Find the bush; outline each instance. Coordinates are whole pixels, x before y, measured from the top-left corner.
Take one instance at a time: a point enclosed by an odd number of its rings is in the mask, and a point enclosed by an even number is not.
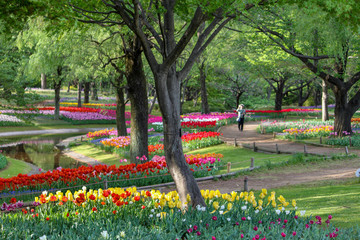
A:
[[[0,169],[2,169],[6,167],[7,165],[7,158],[3,155],[0,153]],[[1,153],[1,149],[0,151]]]

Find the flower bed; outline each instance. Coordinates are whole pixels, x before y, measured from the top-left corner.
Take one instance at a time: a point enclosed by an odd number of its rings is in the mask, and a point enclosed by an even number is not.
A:
[[[0,127],[11,126],[24,126],[29,125],[23,121],[15,116],[5,115],[7,114],[1,114],[1,111],[0,114]],[[2,112],[4,112],[3,110]]]
[[[221,194],[219,190],[214,191],[206,190],[201,191],[207,206],[189,207],[188,211],[182,211],[182,204],[176,191],[165,194],[155,190],[138,192],[135,188],[123,189],[119,188],[99,189],[84,189],[74,192],[58,192],[53,195],[45,192],[36,199],[41,205],[35,208],[27,209],[10,214],[3,215],[0,222],[3,227],[1,233],[2,239],[24,239],[30,236],[35,239],[57,239],[61,238],[72,239],[194,239],[263,239],[325,239],[330,238],[351,239],[359,234],[359,230],[339,229],[329,224],[332,218],[330,214],[326,220],[317,216],[313,219],[302,216],[303,212],[296,213],[296,201],[289,202],[282,196],[276,196],[275,192],[268,193],[264,188],[257,200],[253,192]]]
[[[325,121],[325,122],[313,120],[304,120],[288,122],[275,120],[271,122],[267,121],[262,121],[258,131],[262,131],[266,133],[274,133],[272,132],[283,133],[278,136],[290,139],[295,138],[295,136],[300,139],[308,138],[313,137],[328,136],[333,130],[333,121]]]
[[[116,131],[113,127],[112,129],[104,129],[92,132],[88,132],[86,136],[91,140],[95,139],[108,137],[113,136],[117,136],[117,129]],[[127,133],[130,134],[131,132],[131,128],[127,128]],[[147,132],[151,132],[156,131],[152,128],[151,128],[147,130],[149,131]]]
[[[193,150],[195,149],[202,148],[215,145],[222,143],[222,139],[221,141],[220,138],[218,138],[221,134],[217,132],[200,132],[196,133],[191,133],[184,135],[181,137],[183,142],[183,147],[189,150]]]
[[[46,188],[65,188],[85,184],[96,184],[102,186],[104,180],[111,181],[118,181],[113,183],[109,182],[109,186],[129,186],[133,185],[140,186],[173,181],[167,169],[164,157],[155,156],[153,160],[136,165],[136,164],[119,165],[120,167],[103,165],[89,166],[83,166],[73,169],[61,168],[46,172],[29,176],[20,174],[18,176],[10,178],[0,178],[0,188],[1,194],[12,191],[39,190]],[[195,158],[191,156],[186,156],[186,160],[196,177],[206,176],[211,174],[216,170],[220,159],[213,156],[204,156],[204,158]]]

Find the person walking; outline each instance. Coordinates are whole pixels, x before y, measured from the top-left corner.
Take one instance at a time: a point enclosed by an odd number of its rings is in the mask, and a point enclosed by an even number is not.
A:
[[[240,104],[237,109],[236,112],[238,112],[237,123],[238,121],[238,127],[239,131],[243,131],[244,119],[246,112],[245,108],[243,104]]]

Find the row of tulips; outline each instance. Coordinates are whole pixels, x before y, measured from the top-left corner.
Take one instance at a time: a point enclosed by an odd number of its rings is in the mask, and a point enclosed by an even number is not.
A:
[[[264,188],[257,198],[254,192],[234,192],[222,194],[219,190],[202,190],[201,193],[207,206],[190,207],[185,211],[183,206],[187,204],[180,201],[177,192],[162,193],[156,190],[146,191],[139,191],[134,187],[125,189],[119,188],[97,189],[90,189],[84,188],[75,192],[58,192],[51,194],[44,192],[36,200],[39,206],[26,209],[2,216],[0,223],[3,227],[0,233],[3,239],[39,239],[43,240],[64,238],[69,239],[210,239],[214,240],[219,239],[318,239],[351,239],[355,236],[359,236],[359,229],[339,229],[331,225],[332,216],[330,214],[325,220],[318,216],[313,219],[304,215],[306,211],[297,211],[296,201],[288,201],[282,196],[277,196],[275,192],[268,193]],[[191,201],[189,196],[186,201]]]
[[[194,133],[190,133],[186,134],[181,137],[184,147],[190,150],[209,146],[218,144],[222,142],[218,137],[222,134],[215,132],[208,132],[204,131],[202,132]],[[108,152],[113,152],[121,154],[125,151],[129,150],[130,140],[131,140],[129,136],[119,136],[121,137],[116,137],[100,140],[101,145],[99,146],[104,150]],[[148,151],[151,156],[158,155],[164,155],[164,145],[160,143],[156,144],[148,144]],[[88,133],[88,136],[106,136],[112,132],[112,130],[106,130],[92,133]]]
[[[320,109],[283,109],[281,110],[246,110],[246,112],[251,113],[304,113],[315,112],[319,112],[322,110]]]
[[[194,133],[190,133],[186,134],[181,137],[183,147],[189,150],[191,150],[210,146],[215,145],[222,143],[222,141],[217,137],[221,135],[221,134],[217,132],[208,132],[204,131],[202,132]],[[164,145],[160,143],[161,144],[149,144],[148,149],[149,155],[163,155],[164,153]]]
[[[116,131],[113,127],[112,129],[104,129],[92,132],[88,132],[86,136],[91,140],[95,139],[108,137],[113,136],[117,136],[117,129]],[[127,133],[130,134],[131,132],[131,128],[127,128]],[[152,128],[148,129],[148,132],[151,132],[156,131]]]
[[[292,128],[283,130],[283,132],[286,134],[281,136],[283,136],[287,139],[295,139],[293,138],[300,139],[305,139],[315,137],[321,137],[328,136],[334,131],[334,127],[332,126],[326,125],[328,126],[317,126],[310,128]]]
[[[2,115],[0,111],[0,127],[9,126],[22,126],[29,125],[22,120],[15,116],[14,116],[3,114]]]
[[[91,107],[100,107],[104,106],[109,107],[116,107],[117,104],[111,103],[113,104],[108,103],[110,104],[96,103],[84,103],[81,105]],[[71,102],[60,102],[60,105],[71,106],[77,106],[78,104],[79,103]]]
[[[329,129],[327,128],[333,126],[334,122],[333,120],[327,121],[313,120],[309,120],[301,119],[303,120],[295,121],[287,121],[289,122],[281,121],[276,121],[278,120],[270,121],[266,120],[261,122],[260,129],[261,131],[261,129],[267,133],[271,133],[275,132],[280,133],[285,131],[286,132],[292,132],[291,128],[292,129],[297,129],[298,132],[302,132],[306,130],[307,129],[313,129],[320,128]]]
[[[212,121],[189,121],[181,122],[181,127],[186,128],[192,128],[190,129],[197,128],[211,128],[216,126],[216,121],[214,120]]]
[[[28,176],[28,175],[19,174],[18,176],[10,178],[0,178],[0,190],[2,194],[9,191],[35,189],[39,190],[45,188],[60,188],[83,184],[96,183],[105,180],[124,180],[124,182],[119,184],[126,185],[134,184],[137,182],[131,181],[126,182],[125,180],[135,178],[140,178],[150,176],[167,175],[164,179],[155,179],[160,183],[163,181],[170,181],[168,174],[168,170],[166,166],[165,158],[159,157],[154,157],[154,161],[145,162],[137,165],[133,163],[124,165],[117,167],[115,165],[109,166],[105,165],[87,166],[82,166],[78,168],[71,169],[65,168],[61,168],[41,173]],[[210,174],[211,170],[216,169],[216,163],[220,161],[220,158],[215,158],[210,156],[206,156],[203,158],[195,158],[191,156],[185,156],[188,163],[193,170],[198,172],[198,176],[205,174],[206,175]],[[140,182],[141,185],[147,185],[150,183],[142,179]],[[207,171],[198,171],[203,169]]]

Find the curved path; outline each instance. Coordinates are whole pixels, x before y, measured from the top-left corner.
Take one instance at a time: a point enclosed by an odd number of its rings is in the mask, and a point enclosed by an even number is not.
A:
[[[315,181],[341,181],[346,180],[355,176],[355,172],[360,166],[360,160],[358,157],[353,159],[340,161],[326,161],[304,165],[300,167],[291,167],[277,168],[258,174],[255,172],[250,172],[248,176],[248,189],[259,190],[263,188],[274,188],[284,186],[306,183],[311,183]],[[250,122],[245,124],[244,131],[240,132],[236,125],[228,125],[221,128],[220,131],[222,134],[221,139],[226,143],[234,145],[235,138],[238,145],[252,148],[254,143],[260,149],[275,153],[277,143],[279,152],[287,153],[304,152],[304,144],[284,140],[274,139],[272,134],[259,134],[256,130],[260,122]],[[227,180],[198,182],[200,189],[218,189],[222,192],[240,191],[244,191],[244,176]],[[308,153],[317,154],[329,155],[337,153],[345,153],[344,148],[334,148],[323,146],[315,146],[309,145],[305,147]],[[350,148],[349,152],[360,155],[360,150]],[[168,191],[169,189],[164,190]]]
[[[259,174],[255,172],[249,172],[248,177],[248,189],[259,190],[263,188],[267,189],[298,184],[312,183],[316,181],[346,181],[347,179],[355,177],[355,172],[360,166],[360,158],[357,157],[349,160],[327,161],[322,161],[305,165],[289,167],[277,168]],[[259,134],[256,130],[260,122],[249,122],[244,124],[244,129],[241,133],[238,129],[236,125],[229,125],[221,127],[219,131],[222,133],[221,139],[228,144],[234,145],[235,139],[238,146],[242,147],[253,148],[253,143],[260,151],[276,153],[276,143],[281,153],[289,153],[304,152],[304,144],[285,140],[274,139],[273,134]],[[234,191],[244,191],[244,176],[226,180],[197,182],[200,189],[219,189],[222,193]],[[345,153],[345,148],[335,148],[324,146],[316,145],[318,146],[310,145],[305,146],[307,153],[314,154],[329,155],[341,153]],[[356,149],[350,148],[349,152],[360,156],[360,150]],[[165,191],[175,190],[174,186],[161,189]]]
[[[220,128],[220,132],[222,133],[221,139],[225,142],[229,144],[234,144],[235,138],[238,145],[245,147],[253,148],[254,143],[257,148],[261,151],[271,152],[276,153],[276,143],[278,147],[278,151],[282,153],[288,153],[292,154],[297,152],[304,153],[304,149],[306,149],[306,152],[312,154],[317,154],[328,155],[341,153],[345,154],[345,148],[334,148],[324,145],[320,146],[320,144],[316,145],[307,145],[300,143],[284,140],[274,139],[273,134],[261,134],[256,131],[257,127],[259,126],[259,122],[250,122],[244,125],[244,131],[240,132],[237,127],[237,125],[228,125]],[[351,153],[360,154],[359,150],[352,149],[348,151]]]

